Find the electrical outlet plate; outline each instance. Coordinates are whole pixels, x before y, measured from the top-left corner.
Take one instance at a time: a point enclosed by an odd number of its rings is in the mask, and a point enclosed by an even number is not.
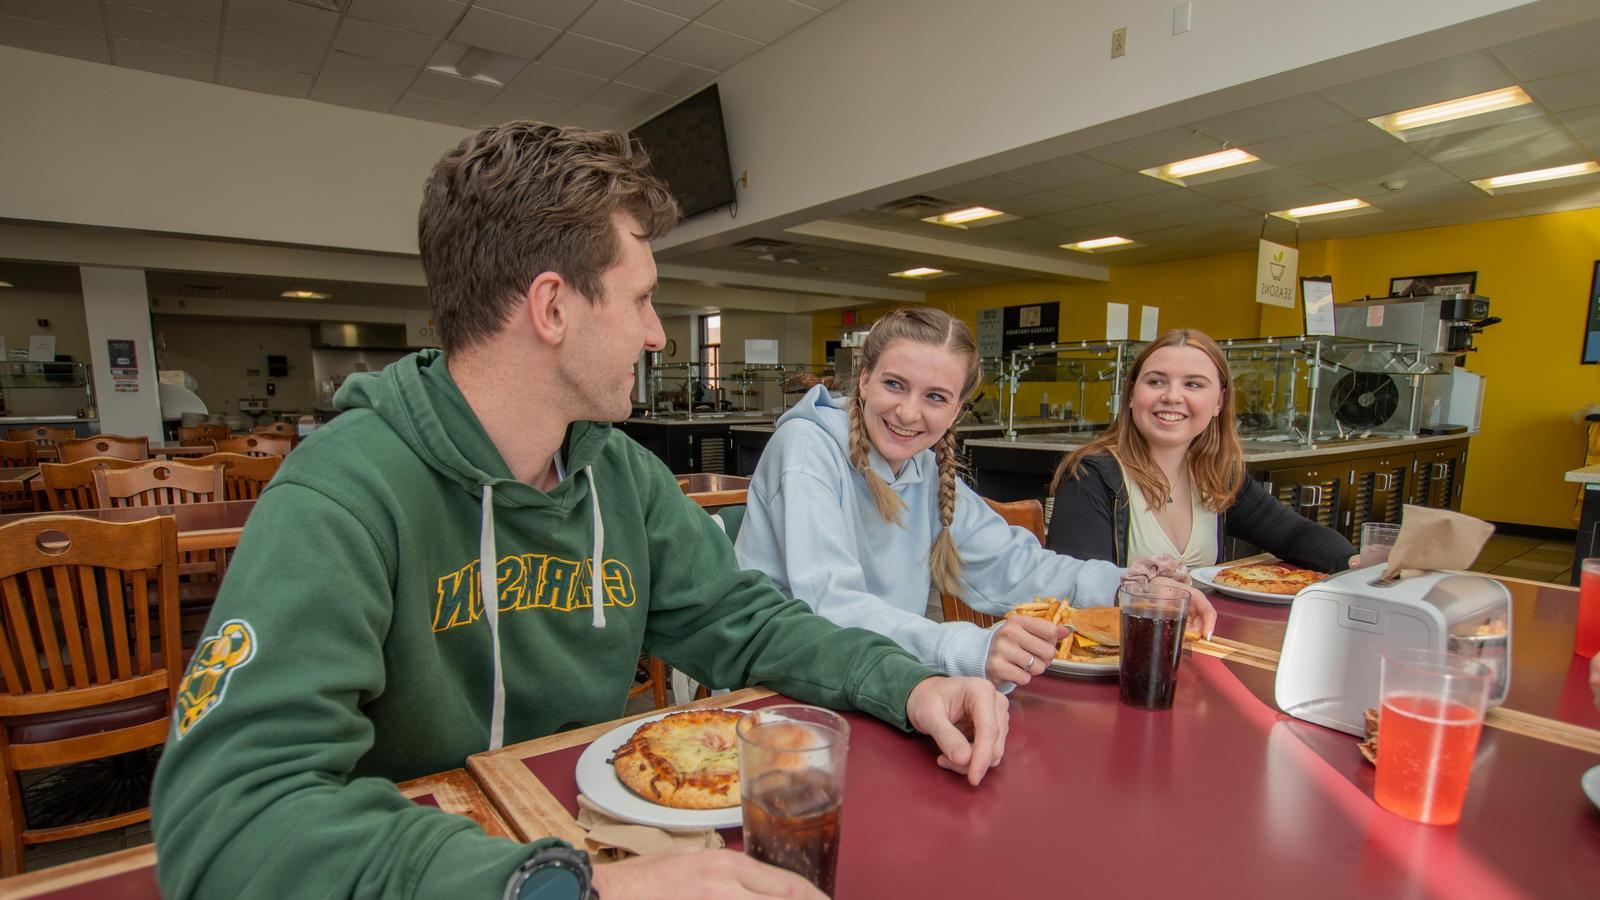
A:
[[[1117,58],[1121,57],[1126,54],[1127,46],[1127,28],[1124,26],[1113,30],[1112,37],[1111,58]]]

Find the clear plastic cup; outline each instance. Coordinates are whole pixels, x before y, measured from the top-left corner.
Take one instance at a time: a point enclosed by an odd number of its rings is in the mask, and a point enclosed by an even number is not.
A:
[[[845,768],[849,735],[848,721],[832,711],[804,705],[776,705],[753,710],[739,721],[738,730],[745,853],[754,858],[800,874],[828,895],[833,896],[839,848]]]
[[[1424,824],[1454,824],[1459,820],[1469,782],[1492,676],[1488,666],[1444,651],[1403,650],[1386,653],[1382,661],[1375,800],[1380,806],[1403,817]]]
[[[1124,703],[1139,709],[1158,710],[1169,709],[1173,703],[1189,593],[1174,586],[1152,585],[1144,588],[1124,587],[1119,592],[1122,638],[1119,666],[1119,699]]]
[[[1359,566],[1363,568],[1386,563],[1400,532],[1400,526],[1395,524],[1372,522],[1367,522],[1362,524],[1360,540],[1360,555]]]

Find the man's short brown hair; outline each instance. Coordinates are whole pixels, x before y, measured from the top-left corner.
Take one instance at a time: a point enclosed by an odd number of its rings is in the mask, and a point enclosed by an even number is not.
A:
[[[665,234],[678,220],[678,207],[663,182],[651,175],[644,151],[631,148],[625,135],[529,122],[514,122],[479,130],[439,160],[426,183],[419,218],[419,245],[434,322],[441,343],[448,351],[467,346],[497,334],[528,285],[543,272],[556,272],[593,303],[602,300],[601,275],[616,262],[618,249],[612,214],[624,210],[638,221],[641,236],[651,241]]]

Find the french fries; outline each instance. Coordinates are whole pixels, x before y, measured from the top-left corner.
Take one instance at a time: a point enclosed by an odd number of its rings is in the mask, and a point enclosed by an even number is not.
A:
[[[1034,602],[1020,604],[1005,614],[1004,618],[1008,619],[1019,615],[1043,619],[1053,624],[1070,626],[1072,607],[1068,603],[1056,598],[1036,598]],[[1065,659],[1070,658],[1074,642],[1074,635],[1069,635],[1057,644],[1056,659]]]

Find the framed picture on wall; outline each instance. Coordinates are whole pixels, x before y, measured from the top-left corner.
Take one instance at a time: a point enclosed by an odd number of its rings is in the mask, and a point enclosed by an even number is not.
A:
[[[1443,274],[1411,276],[1391,278],[1389,296],[1398,297],[1426,296],[1440,294],[1453,295],[1474,293],[1477,272],[1462,272]]]
[[[1592,272],[1590,289],[1587,299],[1586,322],[1582,347],[1581,364],[1591,364],[1600,362],[1600,261],[1596,261]]]

